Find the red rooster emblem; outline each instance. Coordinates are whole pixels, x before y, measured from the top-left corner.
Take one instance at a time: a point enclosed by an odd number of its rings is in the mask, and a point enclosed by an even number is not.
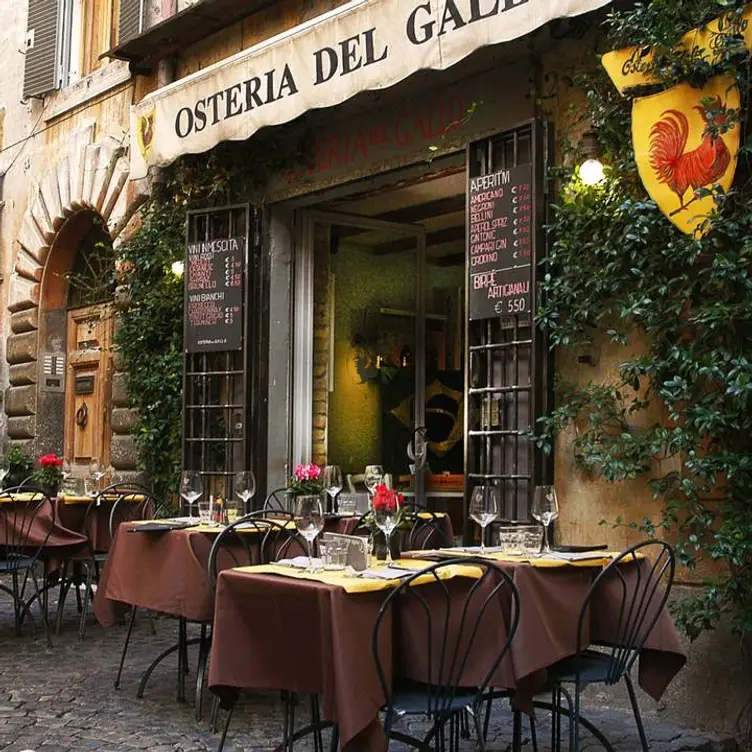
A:
[[[731,161],[731,154],[721,134],[731,129],[729,114],[718,96],[692,108],[699,111],[705,123],[702,141],[696,149],[685,152],[690,129],[687,117],[680,110],[670,109],[663,112],[660,119],[651,127],[649,158],[650,164],[659,182],[664,183],[678,196],[680,206],[668,216],[677,214],[689,206],[698,197],[693,194],[698,189],[715,184],[726,172]],[[685,203],[685,195],[691,187],[693,197]]]

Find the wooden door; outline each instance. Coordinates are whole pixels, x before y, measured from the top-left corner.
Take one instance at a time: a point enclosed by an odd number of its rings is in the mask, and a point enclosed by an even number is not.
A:
[[[111,427],[111,393],[113,313],[109,305],[103,304],[69,311],[67,328],[68,368],[66,384],[65,433],[65,454],[75,464],[87,467],[92,458],[97,458],[106,468],[110,461]]]

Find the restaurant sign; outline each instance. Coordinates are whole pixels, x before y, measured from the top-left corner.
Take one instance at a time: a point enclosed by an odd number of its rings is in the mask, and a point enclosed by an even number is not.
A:
[[[246,239],[242,236],[189,243],[186,250],[185,293],[185,351],[190,353],[234,350],[241,349],[243,341],[243,270],[245,261]]]
[[[131,109],[131,179],[144,178],[149,165],[167,165],[182,154],[203,152],[226,140],[246,140],[262,127],[287,123],[310,109],[334,106],[362,91],[386,89],[422,69],[445,70],[483,46],[505,42],[523,36],[556,18],[573,16],[605,6],[610,0],[356,0],[151,93]]]

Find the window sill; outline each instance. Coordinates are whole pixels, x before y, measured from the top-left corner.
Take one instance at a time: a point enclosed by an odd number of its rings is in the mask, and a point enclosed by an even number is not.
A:
[[[61,90],[55,92],[49,96],[49,103],[51,107],[51,113],[44,118],[46,124],[76,108],[127,82],[132,78],[128,64],[120,61],[113,61]]]

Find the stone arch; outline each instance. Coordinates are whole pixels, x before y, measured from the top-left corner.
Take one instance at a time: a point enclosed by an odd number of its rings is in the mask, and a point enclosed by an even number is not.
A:
[[[46,172],[33,190],[15,243],[13,271],[9,285],[7,306],[10,316],[10,330],[6,345],[9,385],[5,399],[8,436],[31,453],[62,450],[62,426],[42,425],[38,417],[43,414],[55,422],[58,410],[45,411],[43,403],[41,350],[48,349],[49,316],[61,307],[61,275],[70,270],[75,254],[76,239],[92,217],[99,217],[114,240],[142,201],[136,197],[128,201],[129,162],[126,150],[118,140],[107,136],[96,142],[94,122],[84,122],[69,137],[67,150]],[[113,404],[117,406],[117,390],[113,389]],[[129,435],[122,435],[125,442],[132,443]],[[127,401],[121,407],[127,411]]]

